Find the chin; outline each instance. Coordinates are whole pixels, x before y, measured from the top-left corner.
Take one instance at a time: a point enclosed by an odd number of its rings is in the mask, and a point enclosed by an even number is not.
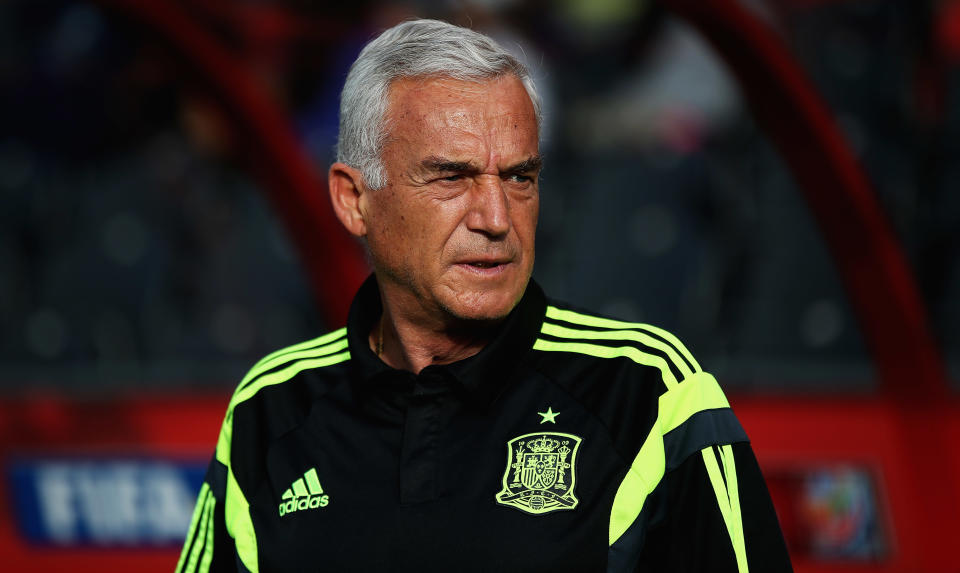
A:
[[[519,302],[523,295],[524,289],[512,289],[508,292],[501,292],[493,293],[481,291],[460,296],[447,307],[448,313],[458,320],[474,322],[493,322],[503,320]]]

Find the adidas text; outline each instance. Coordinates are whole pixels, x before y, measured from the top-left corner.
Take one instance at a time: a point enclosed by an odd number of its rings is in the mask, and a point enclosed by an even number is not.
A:
[[[303,497],[298,499],[286,501],[279,504],[279,514],[282,516],[296,511],[326,507],[329,502],[329,496],[326,494],[318,494],[307,497]]]

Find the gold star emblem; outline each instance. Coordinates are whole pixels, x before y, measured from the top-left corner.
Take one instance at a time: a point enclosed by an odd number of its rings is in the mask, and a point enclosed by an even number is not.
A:
[[[537,412],[543,418],[540,423],[542,424],[548,422],[556,424],[555,418],[560,414],[557,412],[553,412],[552,407],[548,407],[548,410],[545,412]]]

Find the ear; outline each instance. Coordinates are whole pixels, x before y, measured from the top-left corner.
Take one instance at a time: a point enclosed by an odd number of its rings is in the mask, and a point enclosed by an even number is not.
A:
[[[367,189],[363,182],[362,174],[358,170],[343,163],[338,162],[331,165],[328,175],[328,186],[333,208],[338,218],[347,230],[353,235],[359,237],[365,236],[367,231],[366,225],[360,205],[360,197]]]

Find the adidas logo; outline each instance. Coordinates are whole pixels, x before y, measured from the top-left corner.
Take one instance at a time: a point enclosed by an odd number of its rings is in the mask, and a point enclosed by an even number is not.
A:
[[[326,507],[329,502],[329,495],[325,494],[318,479],[316,469],[311,468],[300,478],[293,482],[292,486],[285,491],[282,496],[283,501],[279,504],[279,515],[281,516],[298,511]]]

